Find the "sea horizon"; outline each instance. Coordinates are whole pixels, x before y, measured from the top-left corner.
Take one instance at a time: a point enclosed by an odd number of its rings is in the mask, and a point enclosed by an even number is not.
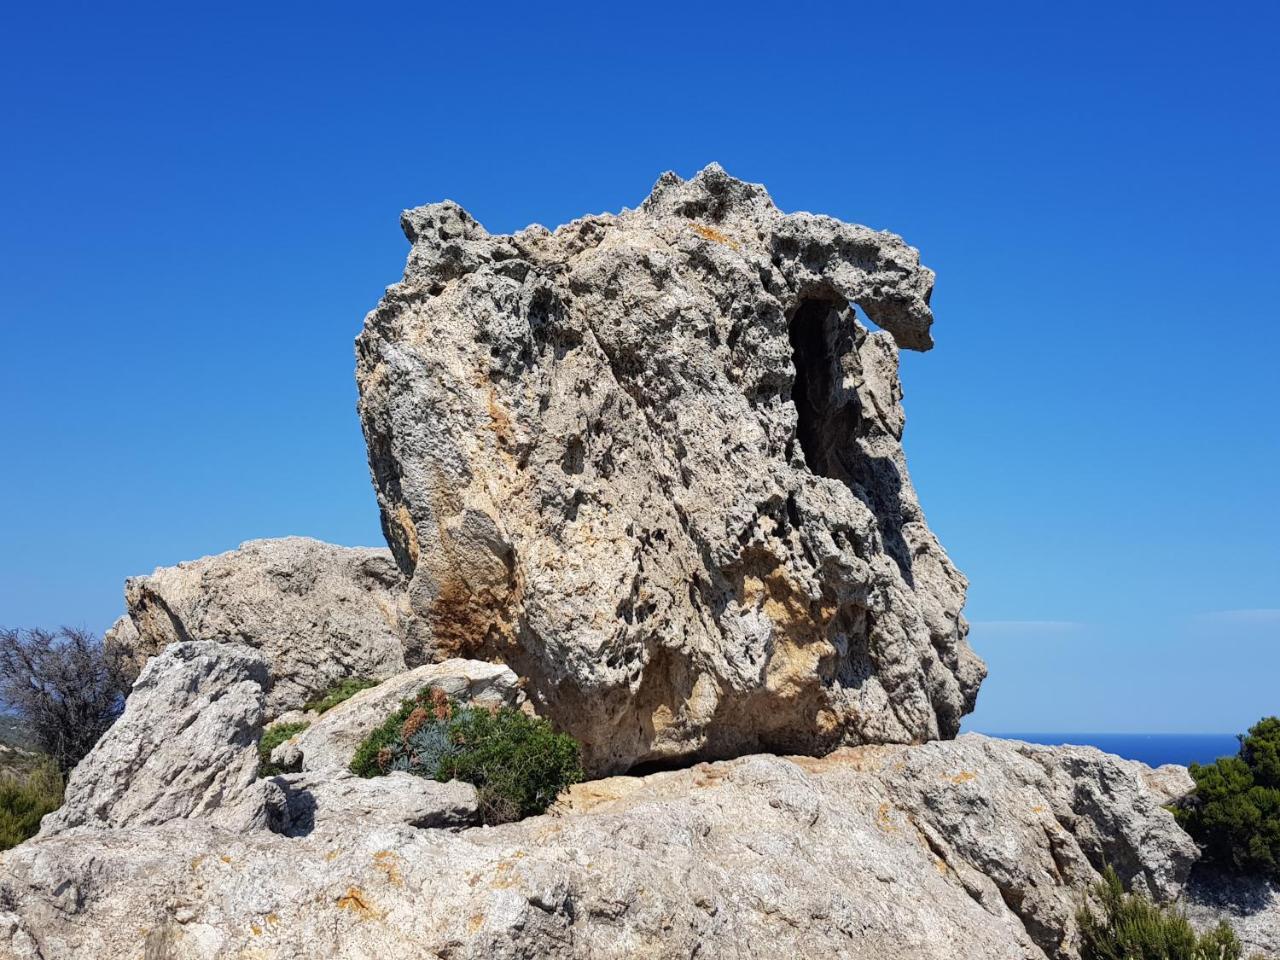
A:
[[[1093,733],[1074,731],[1056,732],[992,731],[974,731],[988,736],[1053,746],[1066,745],[1092,746],[1127,759],[1139,761],[1153,767],[1171,763],[1186,766],[1192,763],[1208,764],[1220,757],[1236,755],[1239,748],[1238,735],[1233,733],[1137,733],[1115,732]]]

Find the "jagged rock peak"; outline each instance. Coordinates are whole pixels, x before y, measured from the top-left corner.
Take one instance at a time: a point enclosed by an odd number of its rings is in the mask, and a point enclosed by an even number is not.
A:
[[[407,210],[401,220],[411,247],[403,280],[389,289],[356,342],[359,407],[387,540],[408,581],[408,664],[458,656],[502,660],[526,680],[533,705],[584,741],[593,771],[680,757],[727,757],[760,749],[820,752],[844,743],[911,742],[955,735],[986,671],[967,645],[962,609],[966,584],[923,521],[900,444],[903,422],[896,348],[929,349],[933,275],[900,237],[808,213],[782,214],[762,187],[738,181],[713,164],[688,181],[665,173],[638,209],[580,218],[552,232],[537,225],[507,236],[491,235],[455,202]]]

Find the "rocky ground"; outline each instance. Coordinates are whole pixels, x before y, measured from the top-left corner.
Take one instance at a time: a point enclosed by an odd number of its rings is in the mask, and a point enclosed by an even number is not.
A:
[[[120,722],[72,776],[65,808],[47,819],[40,837],[0,857],[0,943],[15,957],[542,957],[734,956],[1069,957],[1079,896],[1104,863],[1114,863],[1131,885],[1165,901],[1178,895],[1197,854],[1162,806],[1164,784],[1141,767],[1085,748],[1047,748],[974,736],[921,745],[849,747],[823,758],[752,756],[641,777],[617,777],[579,784],[547,815],[496,828],[476,826],[474,789],[402,776],[363,781],[318,760],[319,770],[257,780],[255,738],[241,734],[261,720],[263,660],[241,646],[178,644],[148,665]],[[436,671],[435,681],[503,698],[502,687],[473,679],[495,668],[454,661],[459,674]],[[348,702],[325,714],[331,732],[368,711],[368,702]],[[323,759],[327,752],[301,744],[306,755]]]
[[[1104,864],[1114,865],[1129,886],[1165,902],[1182,895],[1198,851],[1162,806],[1191,787],[1182,768],[1151,769],[1087,748],[1052,748],[965,734],[954,741],[844,748],[822,758],[757,755],[642,776],[620,776],[578,784],[546,815],[499,827],[480,827],[474,788],[399,775],[360,781],[345,770],[356,729],[369,729],[408,688],[437,686],[461,701],[517,704],[523,695],[506,667],[460,660],[418,668],[336,706],[276,754],[303,763],[300,773],[258,779],[256,734],[266,713],[265,660],[244,646],[194,642],[173,645],[144,669],[123,717],[71,776],[65,808],[46,818],[40,837],[0,856],[0,954],[22,958],[423,957],[741,957],[1072,958],[1076,908]]]

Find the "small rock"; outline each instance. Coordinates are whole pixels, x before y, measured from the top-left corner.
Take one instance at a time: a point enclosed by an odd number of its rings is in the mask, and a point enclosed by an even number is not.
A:
[[[272,754],[272,761],[285,768],[298,767],[305,771],[346,770],[359,743],[406,700],[426,688],[440,689],[455,702],[499,706],[518,706],[523,700],[517,677],[507,666],[452,658],[441,663],[424,665],[386,680],[377,686],[363,690],[319,716],[308,728],[279,746]]]
[[[283,791],[284,809],[277,817],[276,830],[289,836],[306,836],[314,830],[348,832],[354,829],[366,830],[387,825],[400,825],[419,828],[457,828],[478,823],[479,803],[475,786],[458,781],[442,783],[401,772],[365,779],[343,771],[326,770],[319,773],[311,772],[280,775],[272,779]]]

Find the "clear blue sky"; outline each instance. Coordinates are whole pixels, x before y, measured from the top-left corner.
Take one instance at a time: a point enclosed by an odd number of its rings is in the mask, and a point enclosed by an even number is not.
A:
[[[0,309],[4,355],[0,436],[0,625],[107,624],[121,611],[123,578],[259,537],[302,533],[349,545],[381,542],[354,404],[352,339],[385,285],[398,279],[407,247],[396,225],[400,209],[450,196],[497,232],[638,204],[663,169],[690,175],[710,160],[769,187],[782,209],[820,211],[903,234],[938,273],[934,352],[904,357],[910,465],[931,523],[971,581],[972,640],[992,668],[970,727],[987,730],[1233,731],[1280,707],[1279,300],[1278,14],[1275,4],[633,4],[630,13],[610,4],[60,4],[9,3],[0,17]]]

